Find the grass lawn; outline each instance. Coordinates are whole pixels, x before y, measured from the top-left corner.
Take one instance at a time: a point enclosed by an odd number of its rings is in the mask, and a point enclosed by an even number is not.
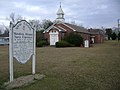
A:
[[[36,73],[38,73],[46,75],[46,77],[28,86],[24,86],[13,90],[120,90],[120,42],[114,41],[108,41],[102,44],[95,44],[93,47],[89,48],[71,47],[73,48],[61,48],[49,47],[37,48]],[[0,86],[1,90],[5,89],[1,87],[1,86],[4,82],[9,80],[8,55],[8,47],[6,46],[0,46]],[[14,78],[16,78],[20,76],[31,74],[31,60],[27,62],[28,63],[24,65],[20,64],[15,60],[14,61]]]

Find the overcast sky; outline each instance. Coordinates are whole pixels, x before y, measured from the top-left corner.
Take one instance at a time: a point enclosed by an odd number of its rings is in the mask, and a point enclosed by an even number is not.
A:
[[[9,23],[6,19],[8,16],[9,18],[10,13],[14,12],[17,15],[21,15],[21,16],[26,18],[27,20],[32,19],[37,19],[41,20],[45,19],[49,19],[52,21],[56,19],[56,13],[59,8],[59,4],[61,1],[62,5],[62,8],[65,14],[65,21],[68,22],[74,21],[78,24],[80,24],[86,27],[92,27],[96,28],[105,27],[113,27],[117,26],[117,21],[118,17],[120,20],[120,0],[0,0],[0,24],[3,24],[8,25]]]

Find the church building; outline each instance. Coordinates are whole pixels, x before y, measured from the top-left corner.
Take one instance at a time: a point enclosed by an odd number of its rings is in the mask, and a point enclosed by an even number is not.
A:
[[[70,33],[75,32],[73,33],[77,33],[81,35],[83,39],[83,41],[88,40],[90,44],[92,39],[94,42],[94,37],[92,36],[91,38],[91,33],[86,29],[83,27],[82,27],[68,23],[65,22],[64,13],[62,9],[61,4],[57,12],[57,17],[54,23],[49,28],[44,31],[44,35],[46,39],[47,37],[47,39],[50,44],[51,45],[55,45],[56,42],[61,41],[64,37],[64,36],[69,34]]]

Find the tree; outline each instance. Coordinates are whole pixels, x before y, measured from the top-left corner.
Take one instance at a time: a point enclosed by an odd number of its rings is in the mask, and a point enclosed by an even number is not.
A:
[[[9,20],[13,23],[15,23],[15,13],[11,13],[9,17]]]
[[[118,40],[120,40],[120,32],[119,30],[118,36]]]
[[[0,36],[2,34],[2,30],[0,28]]]
[[[65,36],[63,40],[68,42],[68,43],[72,44],[76,46],[81,46],[79,45],[83,44],[83,37],[82,39],[81,35],[74,33],[70,33],[69,35]]]
[[[42,22],[43,27],[45,30],[50,27],[53,23],[52,21],[44,19]]]
[[[24,19],[23,18],[21,15],[17,15],[16,20],[16,22]]]
[[[15,13],[11,13],[7,19],[8,20],[14,24],[20,20],[22,20],[24,18],[20,15],[15,15]]]
[[[115,32],[114,31],[111,35],[112,40],[116,40],[117,36]]]
[[[35,25],[36,29],[36,31],[39,31],[44,30],[42,27],[40,20],[29,20],[29,22],[32,26]]]
[[[41,20],[29,20],[29,21],[31,25],[35,24],[36,28],[36,32],[37,31],[45,30],[53,24],[54,23],[49,20],[43,19],[45,20],[39,21]]]
[[[48,43],[47,39],[44,38],[44,36],[43,31],[45,30],[40,30],[42,31],[37,31],[36,34],[36,46],[39,47],[45,46],[49,44]]]
[[[0,34],[3,34],[4,28],[4,26],[2,25],[0,25]]]
[[[44,40],[45,40],[43,32],[43,30],[39,31],[37,31],[36,34],[36,42],[38,42]]]
[[[8,36],[9,34],[9,27],[8,27],[3,24],[0,28],[0,35],[4,36]]]
[[[1,34],[5,37],[8,37],[9,35],[9,28],[7,26],[3,26],[5,27],[3,34]]]
[[[106,35],[108,35],[108,40],[110,40],[112,32],[112,29],[110,28],[105,29],[106,31]]]

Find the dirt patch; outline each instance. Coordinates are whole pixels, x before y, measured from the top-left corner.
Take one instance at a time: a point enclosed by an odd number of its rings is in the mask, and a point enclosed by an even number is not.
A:
[[[42,79],[44,76],[45,78],[45,75],[37,74],[33,75],[23,76],[16,79],[13,79],[15,80],[11,82],[7,82],[4,84],[6,87],[6,89],[9,89],[7,90],[19,87],[28,85],[35,82],[36,81]]]

